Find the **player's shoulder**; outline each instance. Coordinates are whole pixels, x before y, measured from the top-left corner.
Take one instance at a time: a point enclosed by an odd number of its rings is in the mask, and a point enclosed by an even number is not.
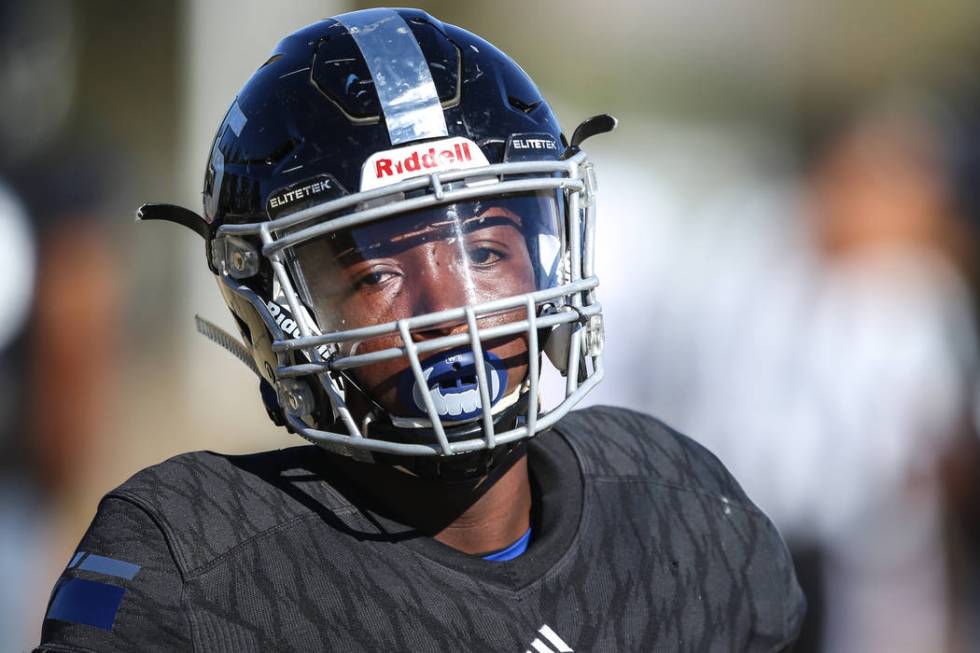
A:
[[[692,577],[703,579],[708,569],[734,569],[734,576],[716,575],[713,581],[729,594],[738,587],[759,616],[759,627],[767,629],[781,645],[771,650],[781,650],[796,638],[807,605],[795,577],[792,561],[784,541],[768,517],[754,505],[718,458],[703,446],[651,416],[628,409],[598,406],[570,413],[554,427],[575,450],[584,475],[607,491],[615,483],[647,483],[651,492],[596,492],[595,510],[659,525],[660,537],[655,540],[673,547],[671,557],[692,570]]]
[[[677,431],[653,416],[626,408],[607,406],[595,406],[571,412],[555,426],[568,439],[577,452],[585,475],[594,477],[619,478],[625,480],[640,478],[676,488],[714,495],[756,510],[738,483],[714,454],[693,439]]]
[[[184,453],[139,471],[121,485],[108,493],[105,497],[123,499],[138,506],[151,516],[165,534],[177,562],[186,573],[201,567],[248,540],[316,512],[330,511],[336,514],[350,508],[341,494],[334,490],[320,472],[321,452],[313,445],[243,455],[230,455],[207,451]]]

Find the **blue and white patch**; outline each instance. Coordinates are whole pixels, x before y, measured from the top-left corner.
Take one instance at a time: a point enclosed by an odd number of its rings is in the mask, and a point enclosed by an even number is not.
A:
[[[140,565],[124,561],[93,554],[87,554],[80,562],[77,567],[78,569],[129,580],[133,579],[140,569]]]
[[[399,400],[410,417],[428,416],[425,404],[425,392],[430,396],[440,420],[461,421],[476,418],[482,414],[482,408],[474,355],[471,349],[461,348],[440,353],[423,361],[421,365],[426,383],[426,387],[419,387],[410,368],[405,370],[399,384]],[[508,376],[506,368],[499,357],[490,352],[484,352],[484,365],[490,386],[488,393],[492,406],[501,400],[506,389]]]
[[[45,619],[53,619],[91,626],[105,630],[111,630],[120,604],[125,594],[125,589],[114,585],[78,578],[71,578],[58,585]]]
[[[72,576],[61,580],[55,588],[49,609],[45,618],[86,625],[106,630],[112,629],[118,609],[126,592],[125,588],[112,583]],[[69,562],[68,569],[87,572],[116,579],[132,580],[141,569],[140,565],[126,561],[90,553],[78,551]]]

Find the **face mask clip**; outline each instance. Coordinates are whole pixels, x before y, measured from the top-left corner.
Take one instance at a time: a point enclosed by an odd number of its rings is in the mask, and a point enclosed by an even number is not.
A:
[[[307,383],[298,379],[283,379],[278,382],[277,389],[280,404],[288,415],[300,419],[315,414],[316,404],[312,390]]]
[[[233,279],[240,280],[247,279],[255,276],[259,273],[261,265],[260,253],[256,247],[245,239],[233,236],[225,235],[215,238],[212,242],[212,254],[214,267],[225,270]]]

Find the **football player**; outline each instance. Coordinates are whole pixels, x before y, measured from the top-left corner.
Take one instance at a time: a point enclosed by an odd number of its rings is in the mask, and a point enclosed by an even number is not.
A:
[[[369,9],[326,19],[286,37],[236,96],[211,146],[204,184],[204,216],[169,205],[144,205],[138,217],[184,224],[205,238],[207,262],[238,326],[241,341],[202,321],[198,328],[241,357],[256,374],[269,416],[313,444],[244,456],[191,452],[142,471],[108,495],[53,592],[38,651],[524,651],[783,650],[793,643],[805,607],[784,544],[770,523],[711,453],[650,417],[614,408],[569,411],[602,377],[603,332],[593,257],[596,180],[581,142],[616,125],[608,115],[587,120],[567,139],[533,82],[514,62],[482,38],[416,10]],[[540,396],[542,369],[550,363],[565,377],[564,392],[549,403]]]

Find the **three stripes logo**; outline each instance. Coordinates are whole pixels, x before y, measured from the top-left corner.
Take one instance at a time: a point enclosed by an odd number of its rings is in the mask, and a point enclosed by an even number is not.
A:
[[[573,649],[551,628],[546,623],[537,631],[542,637],[536,637],[531,643],[531,648],[524,653],[573,653]]]

